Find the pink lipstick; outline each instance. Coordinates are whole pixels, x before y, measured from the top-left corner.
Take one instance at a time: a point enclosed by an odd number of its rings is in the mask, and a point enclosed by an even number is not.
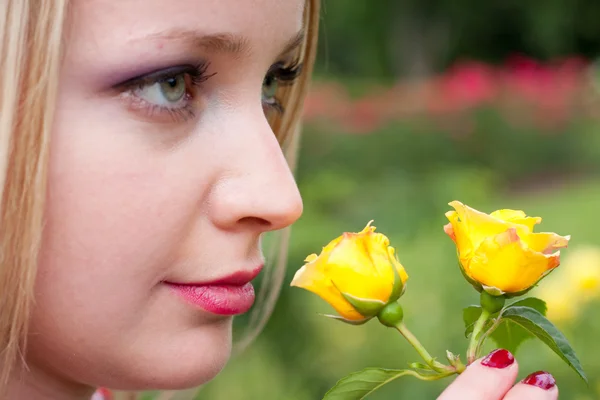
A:
[[[228,276],[210,282],[190,283],[176,283],[165,281],[164,283],[173,291],[180,296],[187,302],[206,311],[220,315],[233,315],[242,314],[248,311],[253,305],[255,298],[254,288],[251,282],[261,271],[262,266],[251,271],[238,271]]]

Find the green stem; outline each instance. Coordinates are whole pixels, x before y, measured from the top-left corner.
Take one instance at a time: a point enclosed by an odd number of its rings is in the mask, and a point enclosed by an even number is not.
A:
[[[445,372],[452,373],[456,370],[451,367],[438,362],[433,358],[425,348],[406,326],[403,322],[401,322],[395,326],[395,327],[415,349],[425,362],[435,371],[440,372]]]
[[[409,370],[405,370],[401,375],[401,376],[408,375],[412,376],[418,379],[425,381],[433,381],[442,379],[449,376],[453,375],[455,373],[452,371],[446,371],[437,375],[425,376],[419,374],[415,371]]]
[[[455,365],[454,365],[456,372],[456,373],[460,375],[466,368],[466,367],[459,359]]]
[[[468,364],[470,364],[477,359],[480,344],[479,337],[487,321],[490,317],[490,312],[485,309],[482,309],[482,312],[475,324],[467,351],[467,360]]]
[[[490,328],[482,334],[478,342],[478,349],[480,349],[487,337],[489,337],[495,330],[499,325],[502,320],[501,315],[501,313],[494,321],[494,322]]]

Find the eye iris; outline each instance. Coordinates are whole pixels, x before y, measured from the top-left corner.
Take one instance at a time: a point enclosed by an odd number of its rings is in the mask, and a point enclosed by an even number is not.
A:
[[[172,102],[176,102],[182,99],[186,92],[186,84],[184,76],[180,75],[180,76],[169,78],[164,80],[160,82],[160,88],[161,92],[168,101]]]
[[[263,97],[267,100],[271,100],[275,97],[277,90],[278,85],[277,84],[277,80],[272,76],[266,76],[263,82]]]

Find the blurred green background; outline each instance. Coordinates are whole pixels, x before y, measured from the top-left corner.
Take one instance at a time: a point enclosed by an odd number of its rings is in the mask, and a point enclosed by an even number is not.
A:
[[[499,208],[516,208],[544,219],[538,230],[573,235],[569,249],[563,251],[564,274],[576,275],[578,266],[567,262],[569,255],[586,246],[600,246],[597,227],[600,222],[600,94],[597,90],[595,59],[600,53],[600,3],[596,0],[497,1],[479,2],[459,0],[324,0],[318,60],[313,87],[306,104],[306,120],[297,177],[306,207],[303,217],[294,225],[286,279],[281,297],[266,328],[251,348],[231,362],[219,377],[202,389],[200,399],[317,400],[342,376],[369,366],[404,368],[408,362],[419,361],[416,353],[396,332],[373,322],[360,327],[348,326],[317,315],[332,310],[315,295],[288,285],[305,258],[345,231],[360,231],[369,220],[390,238],[411,278],[403,300],[407,324],[433,354],[443,359],[446,349],[464,355],[466,347],[461,309],[478,301],[478,295],[463,279],[457,268],[454,245],[442,231],[449,202],[456,199],[487,213]],[[575,281],[554,286],[558,303],[576,301],[574,310],[553,320],[570,340],[591,380],[589,389],[553,353],[537,341],[527,341],[517,354],[522,376],[539,369],[551,370],[558,382],[563,400],[600,400],[600,314],[596,297],[600,287],[587,281],[585,300]],[[427,383],[404,377],[369,397],[373,400],[434,399],[450,381]],[[591,268],[600,268],[600,261],[593,259]]]

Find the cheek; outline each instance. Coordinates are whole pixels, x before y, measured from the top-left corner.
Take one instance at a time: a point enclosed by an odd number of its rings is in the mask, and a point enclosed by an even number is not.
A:
[[[95,150],[83,146],[66,150],[59,143],[52,150],[61,157],[53,157],[50,169],[45,235],[40,270],[40,283],[49,282],[67,292],[70,298],[79,298],[91,296],[104,299],[104,306],[123,301],[117,298],[122,295],[130,297],[128,305],[133,307],[144,295],[148,295],[148,289],[157,282],[178,238],[185,227],[186,208],[162,190],[161,174],[143,161],[132,159],[114,150],[102,149],[110,154],[96,154]],[[86,162],[76,159],[72,154],[86,154]]]
[[[202,197],[209,183],[181,168],[177,155],[153,149],[143,137],[123,130],[123,121],[103,121],[92,121],[93,112],[58,115],[52,139],[45,229],[36,284],[36,300],[31,329],[31,356],[38,364],[45,363],[78,381],[89,382],[115,387],[124,386],[144,387],[145,381],[161,385],[160,379],[166,379],[163,385],[185,385],[209,379],[227,360],[229,348],[230,320],[212,321],[181,307],[180,301],[158,284],[176,261],[180,245],[202,212]],[[110,380],[100,382],[97,377]]]
[[[178,244],[189,229],[190,223],[198,217],[199,203],[209,184],[179,166],[175,152],[163,151],[150,140],[152,136],[143,134],[139,126],[124,116],[102,108],[102,104],[93,104],[83,108],[67,103],[59,109],[52,137],[45,231],[39,275],[40,290],[45,282],[66,292],[71,299],[86,299],[91,296],[103,302],[93,307],[138,308],[153,286],[159,282],[176,255]],[[122,296],[128,297],[127,302],[123,302]]]

